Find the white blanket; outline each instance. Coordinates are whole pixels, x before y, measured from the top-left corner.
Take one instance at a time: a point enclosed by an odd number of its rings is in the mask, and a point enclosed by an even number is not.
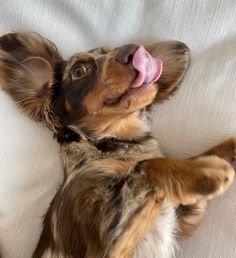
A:
[[[131,42],[138,43],[145,43],[165,39],[183,40],[192,50],[192,65],[182,85],[170,101],[156,107],[153,117],[154,121],[153,130],[160,143],[164,153],[181,159],[198,153],[232,135],[236,135],[236,87],[235,74],[236,70],[235,9],[235,1],[229,0],[203,0],[199,1],[183,0],[174,1],[168,0],[131,0],[127,1],[111,0],[33,0],[26,0],[22,1],[14,0],[0,0],[0,35],[11,30],[27,30],[39,32],[56,43],[65,58],[78,51],[86,50],[103,45],[116,46]],[[40,233],[41,225],[41,218],[45,212],[54,193],[62,177],[57,143],[53,141],[51,133],[45,128],[31,121],[20,112],[10,98],[0,91],[0,248],[4,253],[4,258],[30,258]],[[185,258],[231,258],[236,257],[236,184],[234,184],[230,191],[223,196],[212,201],[210,205],[204,223],[192,238],[180,244],[183,251],[178,252],[178,257]]]

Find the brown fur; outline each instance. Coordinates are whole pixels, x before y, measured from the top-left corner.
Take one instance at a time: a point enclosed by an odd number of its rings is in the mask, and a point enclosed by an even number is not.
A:
[[[177,215],[179,222],[179,226],[181,230],[181,237],[184,237],[191,236],[196,229],[198,225],[202,222],[206,210],[207,200],[203,199],[191,205],[179,205],[177,209]]]
[[[155,220],[158,215],[158,212],[161,204],[163,200],[163,196],[159,197],[155,195],[149,198],[146,204],[142,209],[142,211],[134,218],[132,223],[119,240],[114,247],[110,255],[111,258],[121,258],[132,257],[135,248],[138,243],[142,240],[144,235],[148,233],[152,228]]]
[[[234,169],[229,163],[235,156],[235,139],[231,139],[197,157],[183,161],[163,157],[156,141],[150,134],[148,106],[166,98],[173,92],[182,80],[188,68],[190,57],[188,47],[180,42],[160,42],[146,47],[153,56],[160,57],[164,64],[163,74],[157,82],[141,89],[141,93],[130,89],[130,85],[138,75],[128,61],[137,47],[137,45],[128,45],[113,50],[105,48],[93,50],[87,53],[78,53],[67,61],[63,60],[54,45],[37,34],[15,33],[0,37],[0,80],[3,88],[30,117],[47,125],[54,133],[61,146],[61,156],[65,174],[65,180],[55,196],[45,217],[43,231],[33,257],[38,258],[49,252],[54,257],[86,258],[132,257],[135,250],[154,226],[154,222],[158,220],[163,205],[167,201],[175,208],[182,235],[188,235],[193,232],[202,219],[208,198],[227,190],[234,178]]]
[[[190,60],[190,56],[185,54],[188,49],[185,45],[184,47],[181,42],[174,41],[172,42],[162,42],[157,44],[153,44],[146,47],[147,50],[151,52],[153,56],[157,57],[163,60],[163,65],[165,68],[159,81],[158,80],[159,90],[156,100],[159,102],[166,98],[171,92],[173,92],[183,79],[186,73]]]

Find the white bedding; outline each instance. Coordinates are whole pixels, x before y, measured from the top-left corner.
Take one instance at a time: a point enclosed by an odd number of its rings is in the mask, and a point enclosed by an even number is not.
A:
[[[236,65],[235,0],[203,0],[199,1],[183,0],[174,1],[168,0],[131,0],[127,1],[109,0],[64,0],[47,1],[43,0],[26,0],[22,1],[14,0],[0,0],[0,35],[13,30],[29,30],[39,32],[56,43],[64,56],[68,57],[76,51],[86,50],[103,45],[115,46],[130,42],[141,43],[154,42],[155,40],[170,39],[182,40],[192,49],[192,65],[183,84],[171,100],[156,107],[153,117],[154,121],[153,130],[160,143],[164,153],[181,159],[198,153],[232,135],[236,135]],[[51,133],[45,128],[31,121],[20,112],[10,98],[0,91],[0,246],[4,254],[4,258],[30,258],[40,233],[41,219],[62,177],[62,171],[58,157],[58,148],[57,143],[53,141]],[[178,253],[178,257],[185,258],[231,258],[236,257],[236,183],[230,191],[210,203],[207,215],[203,224],[192,238],[181,243],[183,250]]]

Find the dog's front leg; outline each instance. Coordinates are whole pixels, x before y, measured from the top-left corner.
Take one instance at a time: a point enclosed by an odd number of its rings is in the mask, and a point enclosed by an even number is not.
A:
[[[201,222],[206,210],[207,200],[209,198],[202,198],[202,199],[195,203],[190,205],[182,205],[178,206],[177,210],[177,214],[179,225],[179,227],[181,231],[181,235],[190,236],[193,232]],[[235,167],[236,145],[236,139],[235,137],[227,140],[211,148],[207,151],[201,154],[196,157],[191,158],[190,160],[194,160],[198,157],[210,156],[214,155],[224,159],[229,162],[231,162],[235,169]]]
[[[161,189],[162,189],[165,196],[167,198],[177,205],[181,204],[188,205],[197,203],[199,200],[209,198],[216,194],[222,193],[229,188],[233,180],[235,172],[232,166],[225,160],[215,156],[202,156],[204,157],[199,157],[189,160],[176,160],[168,158],[161,158],[145,161],[144,164],[146,168],[149,183],[154,187],[155,185]]]

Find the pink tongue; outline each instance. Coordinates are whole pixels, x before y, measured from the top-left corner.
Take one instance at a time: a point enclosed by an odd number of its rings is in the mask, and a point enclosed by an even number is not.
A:
[[[141,86],[143,84],[148,84],[157,81],[161,75],[162,71],[162,62],[160,59],[154,58],[147,52],[143,46],[140,46],[136,51],[133,57],[132,64],[133,62],[133,67],[138,71],[138,75],[131,87],[134,88]]]

